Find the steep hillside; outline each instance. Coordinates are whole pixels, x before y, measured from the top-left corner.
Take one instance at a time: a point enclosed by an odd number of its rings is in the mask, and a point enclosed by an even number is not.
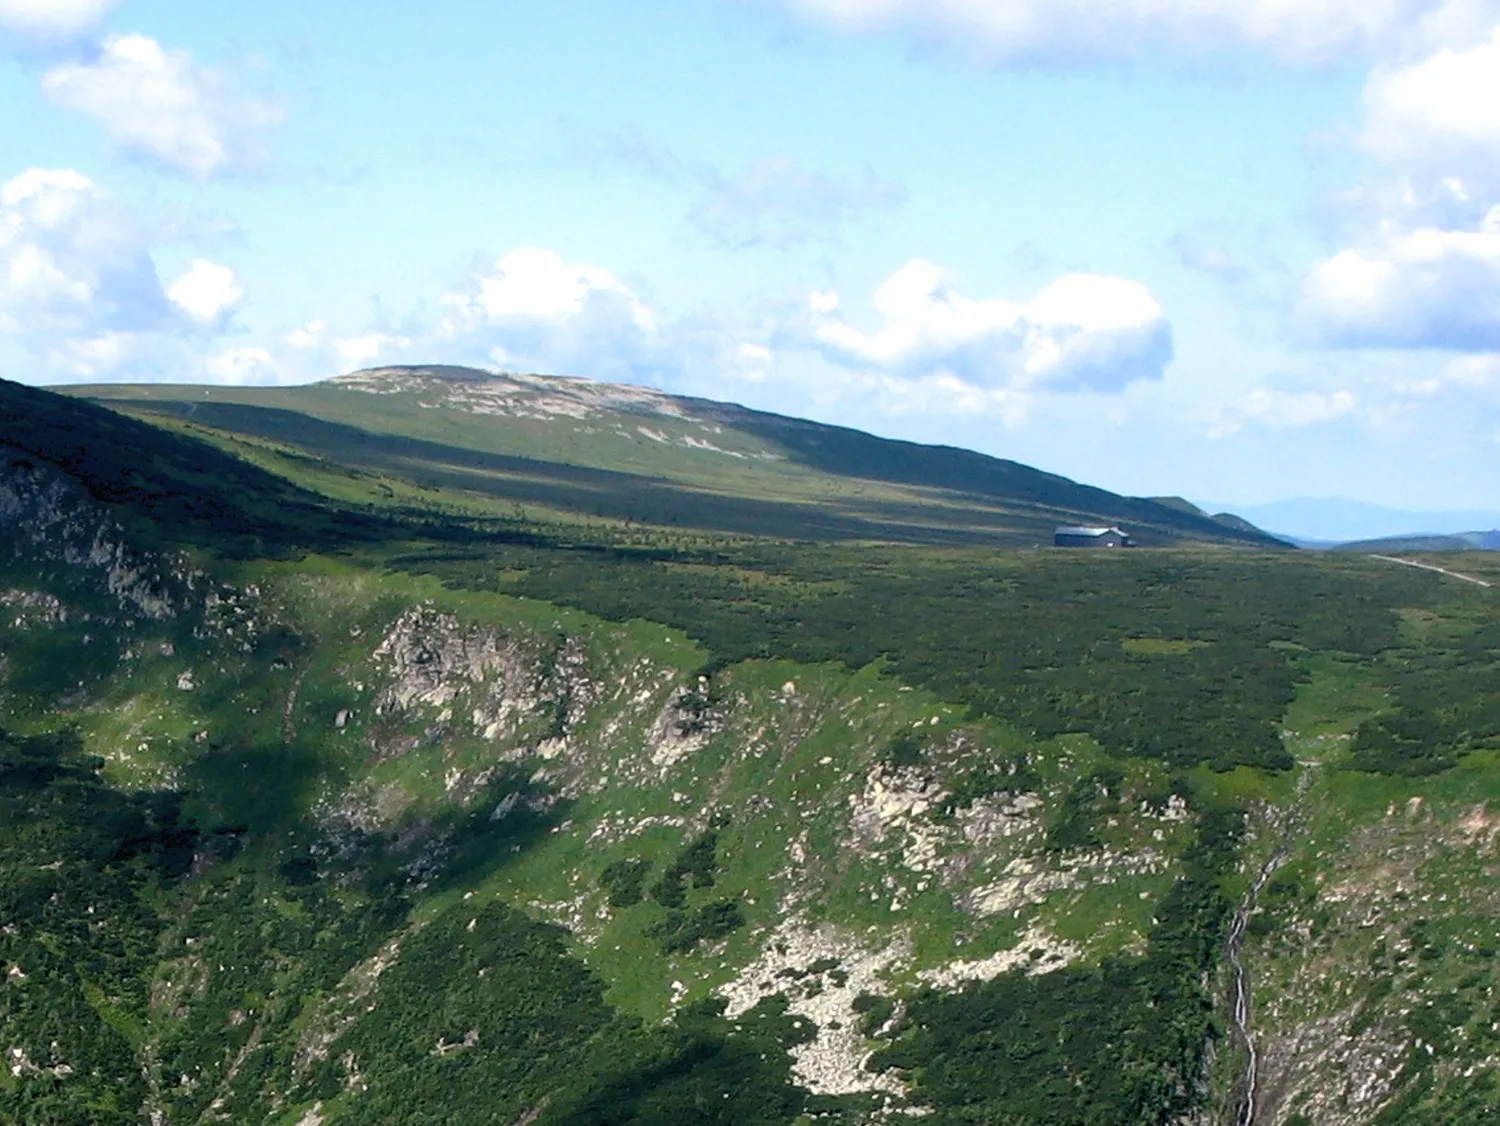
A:
[[[1224,525],[1193,511],[1113,494],[1011,462],[963,450],[883,439],[855,431],[637,387],[540,376],[498,375],[467,369],[435,367],[368,370],[300,389],[92,387],[75,392],[123,409],[176,419],[243,439],[281,444],[337,464],[499,502],[518,502],[557,512],[797,539],[875,539],[939,543],[1047,544],[1058,523],[1123,524],[1142,543],[1201,541],[1271,544],[1254,528]]]
[[[940,1125],[1484,1123],[1500,1101],[1496,950],[1500,878],[1500,561],[1476,552],[1464,568],[1494,588],[1358,555],[1192,547],[1104,553],[762,539],[534,516],[239,429],[146,425],[90,403],[0,386],[0,770],[0,1123],[532,1124],[897,1122],[918,1115]]]

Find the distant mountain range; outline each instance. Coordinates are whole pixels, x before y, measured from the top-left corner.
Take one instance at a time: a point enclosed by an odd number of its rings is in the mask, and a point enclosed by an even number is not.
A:
[[[1294,498],[1263,504],[1226,505],[1205,503],[1201,507],[1215,512],[1227,507],[1259,527],[1304,546],[1324,546],[1392,539],[1425,540],[1460,537],[1466,542],[1445,544],[1446,550],[1463,546],[1494,547],[1490,542],[1479,542],[1487,530],[1500,528],[1500,511],[1479,509],[1434,511],[1402,510],[1339,497]]]
[[[1422,534],[1377,538],[1369,540],[1347,541],[1333,545],[1333,550],[1346,551],[1401,552],[1493,550],[1500,550],[1500,530],[1466,532],[1454,535],[1430,535]]]

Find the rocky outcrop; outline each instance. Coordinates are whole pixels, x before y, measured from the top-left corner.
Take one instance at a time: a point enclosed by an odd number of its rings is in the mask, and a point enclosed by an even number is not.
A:
[[[177,575],[159,559],[131,549],[121,526],[96,499],[57,472],[23,458],[0,463],[0,551],[7,547],[13,556],[37,562],[65,565],[70,579],[83,581],[115,598],[125,611],[153,619],[169,618],[196,577],[184,570]]]
[[[403,613],[392,625],[373,652],[390,676],[376,703],[377,715],[411,714],[425,708],[436,711],[441,722],[466,721],[485,739],[502,742],[514,739],[528,720],[542,719],[541,742],[564,740],[583,718],[599,694],[599,686],[589,675],[586,651],[578,638],[559,637],[550,645],[533,635],[508,635],[496,629],[466,623],[428,606],[417,606]]]
[[[727,1015],[735,1017],[749,1010],[764,997],[783,992],[788,999],[788,1011],[816,1024],[816,1037],[792,1048],[794,1075],[813,1092],[836,1095],[868,1091],[901,1097],[905,1088],[891,1073],[865,1070],[871,1050],[861,1031],[861,1017],[854,1004],[861,995],[891,992],[884,977],[911,957],[909,943],[902,937],[881,948],[868,947],[847,931],[827,924],[813,926],[798,917],[784,921],[769,937],[759,957],[732,982],[718,990],[727,1002]]]
[[[714,704],[708,678],[700,677],[695,685],[675,690],[646,735],[647,749],[653,765],[668,769],[705,747],[712,738],[723,730],[725,719],[724,710]]]
[[[13,628],[25,629],[40,625],[49,625],[67,621],[66,609],[61,601],[51,594],[33,590],[13,589],[0,591],[0,622],[8,621]]]

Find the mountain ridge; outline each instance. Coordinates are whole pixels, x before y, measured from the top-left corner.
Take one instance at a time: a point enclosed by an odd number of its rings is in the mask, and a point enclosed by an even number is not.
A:
[[[1279,548],[1285,545],[1264,533],[1142,498],[1125,497],[1005,459],[966,450],[877,437],[856,430],[633,385],[452,367],[403,366],[362,370],[296,389],[253,389],[148,385],[72,387],[61,390],[127,411],[165,415],[264,440],[286,439],[295,421],[304,450],[489,494],[620,519],[687,523],[704,518],[704,497],[714,496],[722,530],[774,535],[780,522],[793,538],[844,538],[1037,545],[1050,542],[1053,525],[1073,523],[1127,523],[1141,543],[1202,541]],[[577,482],[577,469],[623,474],[613,485],[600,478]],[[384,451],[361,450],[358,432],[378,437]],[[355,428],[351,431],[313,433],[314,425]],[[747,508],[737,516],[731,500]]]

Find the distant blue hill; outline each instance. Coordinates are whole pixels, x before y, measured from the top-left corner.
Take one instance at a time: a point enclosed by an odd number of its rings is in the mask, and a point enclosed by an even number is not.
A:
[[[1303,546],[1318,546],[1340,551],[1405,552],[1431,552],[1487,550],[1500,550],[1500,531],[1477,531],[1453,535],[1410,535],[1346,542],[1333,545],[1298,545]]]
[[[1422,511],[1397,509],[1344,498],[1295,498],[1263,504],[1202,503],[1198,506],[1212,512],[1230,510],[1262,529],[1303,546],[1326,547],[1344,543],[1402,538],[1409,539],[1440,537],[1479,537],[1470,546],[1495,547],[1483,539],[1493,534],[1473,530],[1500,528],[1500,510],[1468,510]]]

